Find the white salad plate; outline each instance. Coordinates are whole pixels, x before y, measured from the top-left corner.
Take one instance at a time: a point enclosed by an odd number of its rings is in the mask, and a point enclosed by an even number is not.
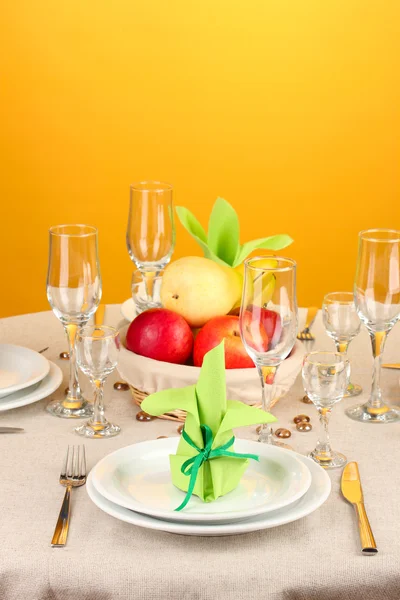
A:
[[[49,373],[39,382],[28,388],[19,391],[2,398],[0,398],[0,412],[28,405],[45,398],[58,389],[62,382],[63,377],[61,369],[56,365],[50,361],[46,361],[49,363]]]
[[[102,496],[111,502],[125,508],[160,519],[175,521],[197,523],[221,523],[241,520],[281,509],[295,502],[305,494],[311,485],[311,475],[309,470],[294,452],[274,446],[246,440],[235,440],[234,451],[256,454],[260,461],[250,459],[249,464],[238,486],[234,490],[212,502],[204,502],[197,496],[193,495],[184,509],[180,511],[175,511],[185,498],[186,493],[174,486],[171,479],[169,456],[175,454],[180,438],[175,437],[141,442],[118,450],[106,456],[92,469],[92,481],[95,488]]]
[[[328,499],[331,489],[331,481],[326,472],[312,460],[304,456],[296,455],[299,460],[308,468],[311,474],[311,486],[303,497],[296,502],[280,510],[260,515],[243,521],[221,524],[186,523],[166,521],[158,519],[126,509],[111,502],[102,496],[93,485],[92,471],[89,475],[86,486],[87,492],[94,504],[104,512],[117,519],[140,527],[183,535],[206,536],[221,536],[242,534],[280,526],[300,519],[310,514],[319,508]]]
[[[0,344],[0,398],[7,396],[13,393],[33,385],[43,379],[49,372],[49,364],[47,359],[37,352],[25,347],[8,344]]]
[[[123,302],[121,306],[121,311],[123,318],[129,322],[133,321],[136,315],[136,311],[135,304],[132,297]]]

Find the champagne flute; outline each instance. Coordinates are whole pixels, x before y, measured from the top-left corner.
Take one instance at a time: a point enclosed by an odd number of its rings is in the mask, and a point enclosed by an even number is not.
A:
[[[334,340],[336,346],[337,352],[341,353],[346,357],[349,344],[359,333],[361,326],[361,322],[358,316],[354,302],[354,296],[352,292],[334,292],[327,294],[324,298],[322,308],[322,318],[328,336]],[[358,396],[362,391],[362,387],[357,384],[350,383],[346,392],[345,397]]]
[[[313,460],[326,469],[340,468],[346,464],[347,459],[344,455],[332,450],[328,430],[329,417],[333,406],[343,398],[348,387],[350,371],[350,366],[343,353],[321,352],[316,351],[308,354],[304,359],[302,373],[304,388],[307,395],[312,401],[320,413],[321,432],[316,447],[309,455]]]
[[[61,402],[55,401],[47,405],[47,411],[56,416],[67,418],[80,418],[90,416],[93,412],[93,406],[83,398],[79,386],[75,353],[75,342],[77,330],[87,323],[98,307],[101,298],[102,288],[98,255],[98,237],[96,227],[85,225],[75,224],[52,227],[49,232],[50,237],[49,258],[47,281],[47,297],[54,313],[64,326],[67,335],[69,347],[70,369],[68,393]]]
[[[120,431],[120,427],[107,421],[105,417],[103,398],[105,380],[113,371],[117,365],[120,346],[119,333],[115,328],[103,325],[99,326],[85,326],[78,331],[76,340],[77,360],[78,365],[82,372],[89,377],[93,385],[95,393],[93,416],[88,422],[75,429],[77,434],[91,438],[108,438],[117,435]]]
[[[296,292],[296,263],[289,258],[264,256],[247,259],[245,263],[245,268],[240,318],[240,329],[242,340],[247,352],[254,362],[261,382],[262,404],[263,410],[270,411],[273,394],[273,384],[277,369],[281,363],[291,352],[296,340],[298,318]],[[260,430],[259,441],[280,446],[286,446],[273,438],[273,432],[270,424],[263,424]]]
[[[362,405],[353,406],[346,410],[346,414],[354,420],[365,422],[384,423],[400,421],[400,407],[388,405],[383,401],[380,385],[381,357],[387,336],[396,322],[400,319],[400,231],[385,229],[372,229],[359,232],[359,245],[357,265],[354,287],[354,299],[358,315],[367,328],[371,339],[374,362],[371,392],[368,402]]]
[[[155,293],[155,279],[170,261],[175,245],[175,232],[172,201],[173,189],[171,185],[156,181],[147,181],[132,184],[130,188],[130,205],[126,238],[127,248],[131,259],[142,274],[147,299],[145,309],[160,307],[161,303]]]

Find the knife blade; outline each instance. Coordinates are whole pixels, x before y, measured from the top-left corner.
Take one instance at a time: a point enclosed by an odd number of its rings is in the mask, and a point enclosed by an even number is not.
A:
[[[357,462],[349,462],[343,470],[341,481],[341,490],[344,497],[348,502],[354,505],[358,519],[358,524],[362,549],[362,553],[366,555],[372,555],[378,552],[376,544],[367,515],[364,504],[364,499]]]
[[[386,364],[382,364],[383,369],[384,368],[395,369],[400,369],[400,363],[384,363]]]
[[[4,426],[0,426],[0,433],[17,433],[24,432],[24,428],[8,427]]]

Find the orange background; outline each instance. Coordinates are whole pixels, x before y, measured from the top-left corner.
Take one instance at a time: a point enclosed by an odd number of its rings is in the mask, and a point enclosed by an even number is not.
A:
[[[400,117],[400,2],[396,0],[246,0],[87,0],[15,0],[3,3],[0,38],[2,123],[1,166],[1,316],[48,309],[45,287],[49,226],[70,221],[98,225],[105,302],[119,302],[129,297],[132,266],[124,243],[130,182],[143,179],[162,179],[175,185],[175,204],[186,205],[205,225],[214,199],[219,195],[231,201],[241,218],[242,241],[287,231],[296,241],[285,253],[298,260],[298,296],[301,305],[319,304],[325,292],[351,288],[355,265],[358,230],[370,227],[400,227],[399,178]],[[175,257],[201,252],[179,224]]]

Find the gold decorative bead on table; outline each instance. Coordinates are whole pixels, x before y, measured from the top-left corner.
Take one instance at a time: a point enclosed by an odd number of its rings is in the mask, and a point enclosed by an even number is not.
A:
[[[69,360],[69,353],[64,351],[59,354],[59,358],[62,360]]]
[[[148,414],[143,411],[139,411],[136,415],[136,420],[140,421],[141,422],[147,422],[155,419],[156,417],[153,416]]]
[[[310,400],[310,398],[306,395],[304,396],[303,397],[301,401],[304,403],[308,404],[312,404],[312,400]]]
[[[279,428],[274,432],[276,437],[281,438],[287,438],[291,437],[291,433],[290,430],[283,428]]]
[[[294,417],[293,422],[296,424],[303,422],[310,422],[310,418],[309,416],[304,414],[301,414]]]
[[[128,383],[121,381],[117,381],[113,386],[116,391],[128,391],[130,387]]]
[[[300,422],[299,421],[296,425],[296,429],[301,432],[307,432],[312,430],[312,426],[311,423],[304,421]]]

